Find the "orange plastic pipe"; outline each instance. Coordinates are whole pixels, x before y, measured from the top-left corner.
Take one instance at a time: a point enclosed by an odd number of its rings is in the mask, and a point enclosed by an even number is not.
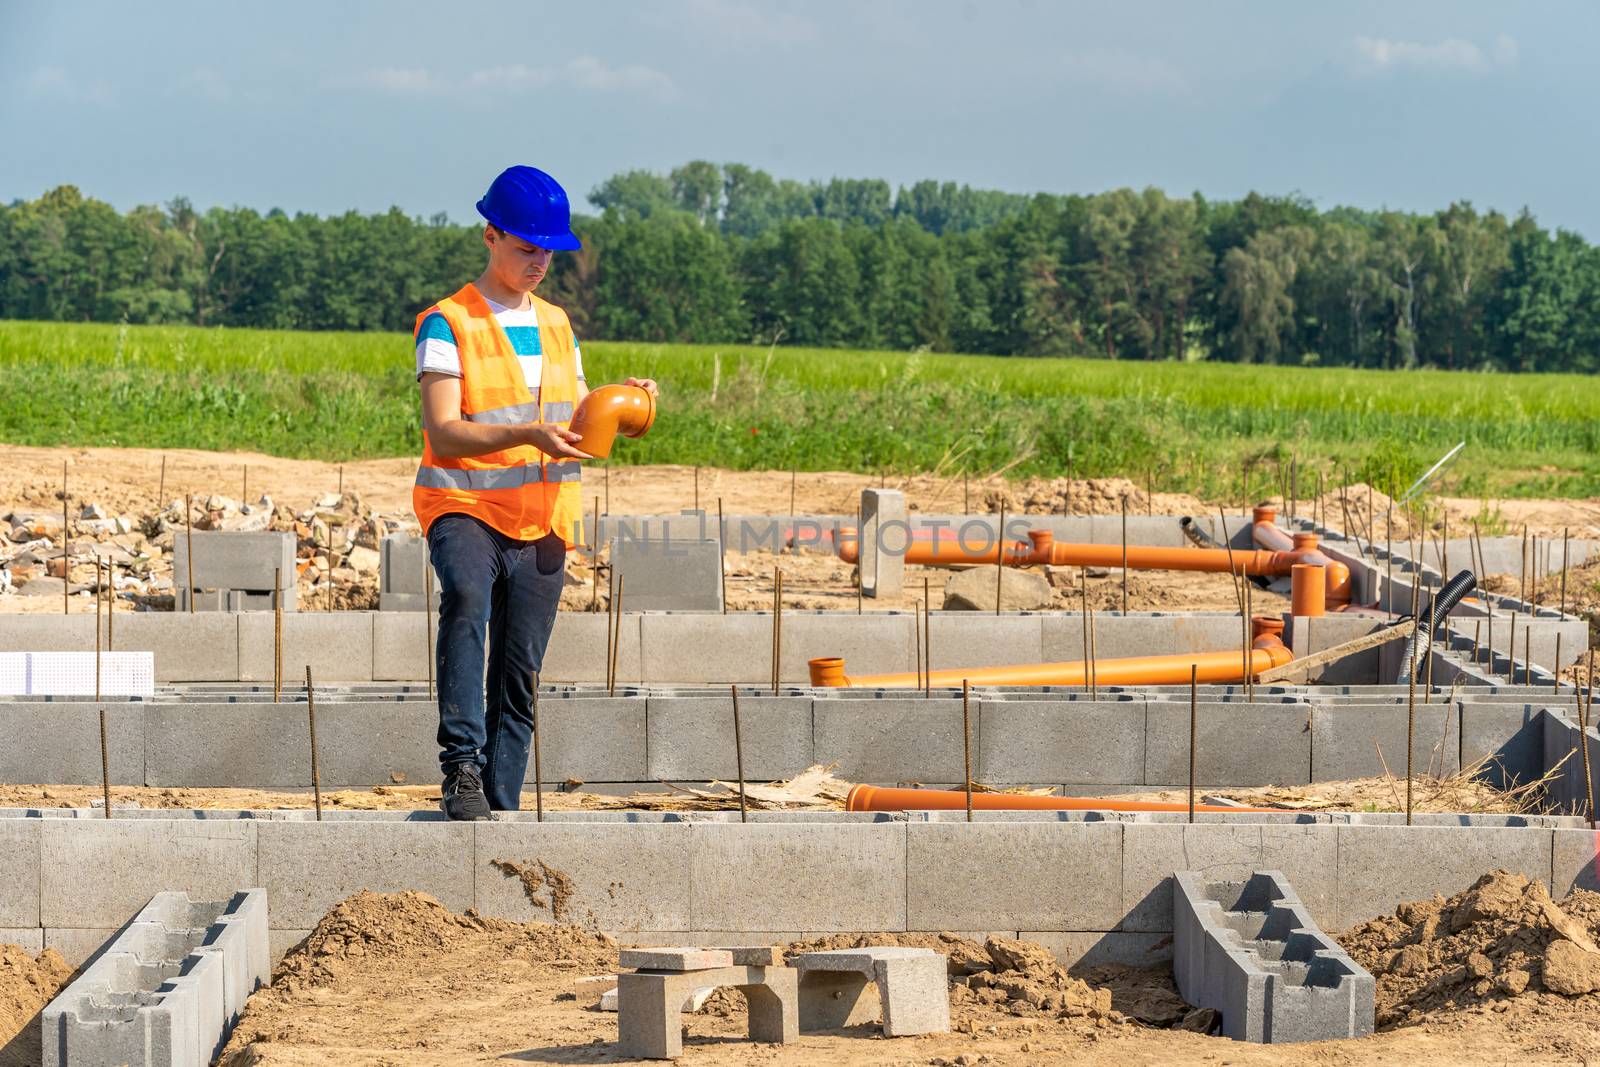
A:
[[[1046,810],[1152,812],[1187,812],[1188,804],[1162,802],[975,792],[972,796],[972,809],[991,811],[1016,810]],[[950,790],[881,787],[859,784],[852,787],[847,797],[847,812],[923,810],[965,810],[966,792]],[[1196,804],[1194,811],[1210,813],[1261,813],[1279,811],[1283,809],[1255,808]]]
[[[1317,617],[1326,614],[1326,582],[1322,566],[1302,563],[1293,567],[1291,579],[1292,615],[1299,617]]]
[[[574,442],[574,447],[596,458],[608,458],[618,432],[629,438],[642,437],[652,426],[656,411],[654,397],[642,387],[611,384],[602,386],[589,392],[577,408],[570,425],[571,431],[580,435],[581,440]]]
[[[1089,684],[1084,661],[1072,661],[934,670],[922,676],[912,672],[859,676],[846,675],[843,657],[827,657],[809,660],[810,680],[813,687],[880,688],[919,688],[926,684],[942,687],[960,686],[964,680],[973,685],[1010,685],[1029,686]],[[1239,650],[1095,660],[1093,674],[1097,685],[1175,685],[1189,682],[1191,667],[1197,668],[1197,680],[1202,683],[1243,682],[1244,658]],[[1249,658],[1252,676],[1292,661],[1292,654],[1275,633],[1260,632],[1261,619],[1257,619],[1258,632]]]

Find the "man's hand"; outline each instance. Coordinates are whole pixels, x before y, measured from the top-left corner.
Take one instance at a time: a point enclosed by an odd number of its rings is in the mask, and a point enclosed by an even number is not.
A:
[[[525,443],[530,444],[548,455],[590,460],[594,457],[573,447],[573,443],[581,440],[580,435],[551,423],[538,422],[526,424],[523,428],[525,435]]]
[[[629,377],[622,383],[627,386],[633,386],[645,389],[653,398],[659,396],[659,390],[657,384],[653,379]]]

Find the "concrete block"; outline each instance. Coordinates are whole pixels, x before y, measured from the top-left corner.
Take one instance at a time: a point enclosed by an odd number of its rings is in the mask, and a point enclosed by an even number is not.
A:
[[[439,899],[445,906],[459,912],[473,905],[473,824],[442,824],[421,826],[406,822],[353,821],[345,822],[266,822],[259,823],[259,884],[267,886],[269,907],[274,926],[311,929],[336,902],[363,889],[375,892],[423,891]]]
[[[234,704],[152,704],[145,712],[145,773],[151,786],[218,786],[310,789],[311,783],[308,711],[305,703],[242,703]],[[438,721],[436,707],[419,701],[352,702],[317,700],[319,774],[324,789],[391,783],[395,774],[408,784],[430,784],[440,781],[435,735]]]
[[[916,646],[916,624],[911,613],[842,614],[837,612],[786,612],[783,619],[780,676],[782,681],[804,685],[809,684],[808,660],[815,658],[844,655],[849,671],[856,674],[881,674],[913,671],[918,657]],[[764,640],[770,637],[770,620],[762,617],[769,629],[762,631]],[[755,681],[768,680],[765,674]],[[766,665],[770,660],[764,657],[761,662]]]
[[[1296,655],[1307,655],[1324,650],[1365,635],[1383,624],[1383,620],[1366,617],[1334,614],[1305,619],[1309,652],[1296,651]],[[1380,675],[1380,659],[1382,648],[1374,648],[1345,657],[1321,669],[1317,676],[1318,681],[1327,684],[1355,684],[1370,683],[1382,677],[1392,681],[1392,675]]]
[[[1275,784],[1306,784],[1310,781],[1311,736],[1308,705],[1203,703],[1197,705],[1197,784],[1239,786]],[[1188,781],[1189,740],[1189,710],[1187,703],[1151,701],[1147,707],[1145,782],[1153,785]]]
[[[824,932],[867,930],[905,931],[907,902],[906,825],[898,823],[834,825],[822,823],[759,824],[694,824],[690,836],[691,894],[691,928],[727,931],[785,929]]]
[[[229,898],[239,886],[257,885],[256,837],[258,824],[252,820],[115,819],[41,820],[41,924],[46,927],[105,928],[120,926],[155,894],[167,890],[185,892],[199,899]]]
[[[857,532],[858,564],[862,594],[868,598],[897,598],[903,593],[905,548],[909,545],[911,533],[905,497],[902,491],[870,488],[862,490],[860,517],[860,528]]]
[[[624,968],[682,972],[729,967],[734,966],[733,953],[727,950],[709,949],[689,947],[656,947],[652,948],[623,948],[619,955],[619,966]]]
[[[42,952],[44,945],[44,929],[39,927],[12,928],[0,927],[0,945],[14,945],[35,956]]]
[[[17,928],[42,927],[41,913],[42,835],[44,820],[38,819],[0,819],[0,871],[6,872],[0,883],[0,927]]]
[[[974,776],[989,786],[1067,782],[1082,783],[1118,783],[1144,780],[1145,701],[983,700],[978,702],[979,742],[975,749]]]
[[[425,681],[428,676],[430,640],[427,621],[422,611],[405,611],[392,609],[381,610],[373,616],[373,659],[372,676],[374,681]],[[436,651],[438,636],[438,621],[436,613],[432,621],[432,646]]]
[[[1236,645],[1240,639],[1239,618],[1220,613],[1168,614],[1131,613],[1125,616],[1114,614],[1097,615],[1094,635],[1096,657],[1103,659],[1140,655],[1173,654],[1214,650]],[[1049,614],[1041,616],[1042,638],[1041,659],[1047,662],[1083,660],[1083,626],[1081,616],[1074,614]]]
[[[881,1021],[885,1037],[947,1032],[949,1028],[948,974],[945,957],[928,949],[896,947],[871,947],[846,950],[802,953],[792,962],[799,978],[800,1029],[805,1030],[828,1030]]]
[[[791,968],[731,967],[723,969],[676,974],[641,972],[618,975],[619,1050],[625,1058],[674,1059],[683,1056],[681,1008],[687,998],[702,986],[733,986],[744,994],[748,1007],[748,1035],[751,1041],[781,1044],[795,1042],[799,1035],[796,972]]]
[[[276,968],[287,954],[307,938],[312,931],[308,929],[282,929],[274,928],[269,931],[269,943],[272,966]]]
[[[99,706],[87,702],[0,701],[0,736],[8,739],[0,749],[0,781],[15,783],[100,783],[103,775],[100,757]],[[110,778],[117,785],[145,785],[145,707],[143,703],[109,702],[105,704]]]
[[[546,783],[566,780],[627,782],[648,780],[646,747],[647,703],[643,697],[616,697],[539,700],[542,770]],[[530,755],[526,780],[532,783],[534,769]]]
[[[78,609],[74,614],[36,615],[7,614],[4,627],[0,627],[0,653],[54,651],[93,651],[95,644],[95,623],[92,603],[87,605],[88,613],[82,614],[82,605],[74,606]],[[123,620],[132,616],[119,613],[116,629],[120,633]]]
[[[603,611],[599,613],[558,611],[540,676],[548,683],[602,683],[607,675],[606,657],[608,644],[606,632],[607,616]],[[626,592],[624,596],[624,615],[619,628],[618,646],[616,650],[618,682],[637,683],[645,678],[641,663],[641,620],[648,617],[629,613]],[[692,668],[694,661],[692,652],[689,663],[665,664],[670,669],[665,677],[648,676],[656,683],[672,679]],[[687,619],[700,616],[683,616]]]
[[[647,780],[734,780],[738,769],[734,741],[732,699],[729,695],[648,697],[647,713]],[[740,694],[740,732],[745,778],[752,781],[787,779],[813,764],[811,697],[777,697]]]
[[[1547,879],[1552,868],[1552,831],[1528,828],[1471,826],[1427,827],[1337,825],[1339,857],[1338,879],[1339,901],[1337,929],[1344,929],[1392,911],[1403,901],[1425,899],[1437,893],[1448,897],[1467,888],[1485,872],[1501,867],[1531,878]]]
[[[924,698],[919,695],[879,699],[850,699],[820,696],[812,704],[815,761],[839,764],[838,775],[850,781],[964,781],[963,719],[960,700],[946,697]],[[977,752],[979,743],[977,715],[973,715],[973,750]]]
[[[708,684],[753,683],[770,682],[773,617],[769,612],[730,615],[710,614],[681,615],[649,614],[639,617],[643,678],[655,686],[665,683]]]
[[[481,913],[522,921],[552,921],[548,888],[536,893],[537,904],[513,869],[495,865],[498,861],[537,871],[541,863],[567,876],[572,892],[561,920],[621,931],[683,931],[699,928],[691,924],[691,828],[689,824],[503,822],[477,825],[473,849],[474,901]]]
[[[44,946],[55,950],[70,966],[79,967],[108,944],[117,934],[120,928],[69,928],[55,927],[42,929]]]
[[[1379,776],[1386,772],[1403,775],[1406,762],[1408,710],[1404,704],[1338,705],[1318,705],[1312,710],[1312,781],[1330,781]],[[1420,696],[1415,706],[1414,761],[1417,769],[1432,768],[1434,773],[1450,774],[1459,770],[1460,719],[1454,703],[1423,703]]]
[[[873,964],[873,981],[877,987],[882,1008],[882,1027],[884,1035],[889,1038],[950,1032],[947,962],[941,954],[930,954],[926,956],[879,958]]]
[[[736,946],[718,949],[730,953],[735,966],[785,966],[784,952],[780,947],[770,945],[760,946]]]
[[[1123,825],[1112,823],[962,823],[907,823],[907,928],[931,931],[958,929],[1112,930],[1125,911],[1121,905]]]
[[[311,665],[315,685],[344,681],[372,681],[374,614],[370,612],[344,612],[322,613],[302,612],[283,618],[283,667],[285,683],[304,683],[306,666]],[[269,614],[254,612],[239,615],[240,681],[272,682],[274,666],[274,618]]]
[[[1553,831],[1553,847],[1551,895],[1559,900],[1576,888],[1600,892],[1600,834],[1585,828],[1581,829],[1557,829]]]
[[[1045,616],[1018,614],[987,615],[979,613],[934,611],[929,616],[929,655],[934,671],[984,666],[1039,663],[1042,658],[1042,635]]]
[[[1173,930],[1173,877],[1177,871],[1192,870],[1209,881],[1243,881],[1260,864],[1262,827],[1258,824],[1157,824],[1144,823],[1124,825],[1121,876],[1121,904],[1113,923],[1099,928],[1141,932]]]
[[[176,534],[172,556],[175,569],[176,610],[185,613],[189,610],[188,598],[191,591],[214,590],[254,594],[266,610],[270,611],[275,571],[282,575],[283,611],[296,611],[295,558],[295,535],[289,531],[273,532],[180,531]],[[207,605],[207,598],[196,595],[195,608],[202,611]],[[190,582],[188,566],[192,554],[195,576]]]
[[[239,678],[239,647],[237,619],[227,614],[174,612],[145,612],[124,614],[119,612],[114,626],[113,637],[116,649],[124,651],[147,651],[153,654],[155,677],[158,683],[209,681],[233,681]]]
[[[1324,929],[1338,929],[1338,837],[1336,828],[1328,823],[1292,823],[1265,819],[1261,824],[1262,844],[1259,868],[1279,871],[1288,879],[1313,920]]]
[[[1142,968],[1163,968],[1169,966],[1172,959],[1171,936],[1165,932],[1040,931],[1025,930],[1017,932],[1016,937],[1039,944],[1051,951],[1061,965],[1067,968],[1089,968],[1107,963]]]
[[[1497,788],[1534,781],[1542,775],[1544,769],[1542,728],[1538,721],[1542,705],[1527,703],[1493,703],[1463,700],[1458,706],[1461,737],[1460,764],[1469,768],[1484,759],[1483,777]]]
[[[623,603],[629,611],[692,611],[721,612],[723,605],[721,543],[716,540],[659,539],[639,540],[623,537],[611,541],[610,557],[615,573],[625,582]]]
[[[380,563],[379,610],[385,612],[396,611],[421,613],[428,586],[424,567],[429,567],[426,539],[419,535],[398,533],[386,535],[380,543]],[[432,581],[432,608],[437,613],[440,591],[440,584],[435,571]]]

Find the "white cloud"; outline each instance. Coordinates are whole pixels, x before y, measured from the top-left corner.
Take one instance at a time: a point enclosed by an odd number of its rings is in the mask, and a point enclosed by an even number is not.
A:
[[[1100,88],[1122,92],[1153,93],[1182,93],[1187,87],[1182,72],[1164,59],[1120,50],[1098,50],[1068,54],[1063,60],[1062,72],[1066,79]]]
[[[1480,73],[1495,67],[1514,66],[1518,59],[1518,49],[1515,39],[1501,33],[1487,50],[1472,42],[1452,37],[1435,43],[1422,43],[1385,38],[1357,37],[1354,42],[1357,59],[1357,70],[1368,73],[1405,69],[1438,72],[1445,71]]]
[[[397,95],[444,95],[490,91],[525,90],[570,86],[589,91],[648,91],[663,95],[676,93],[676,87],[668,75],[653,68],[637,65],[612,66],[593,56],[581,56],[554,67],[532,67],[522,64],[504,65],[480,70],[460,78],[449,77],[421,68],[377,68],[330,83],[330,87],[362,89]]]

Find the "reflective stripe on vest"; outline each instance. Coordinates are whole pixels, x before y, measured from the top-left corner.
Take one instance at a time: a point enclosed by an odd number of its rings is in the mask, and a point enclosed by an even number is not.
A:
[[[575,460],[549,462],[541,467],[533,465],[495,469],[460,469],[423,466],[419,467],[415,484],[424,488],[486,491],[510,489],[544,482],[557,483],[580,480],[581,476],[581,464]]]

